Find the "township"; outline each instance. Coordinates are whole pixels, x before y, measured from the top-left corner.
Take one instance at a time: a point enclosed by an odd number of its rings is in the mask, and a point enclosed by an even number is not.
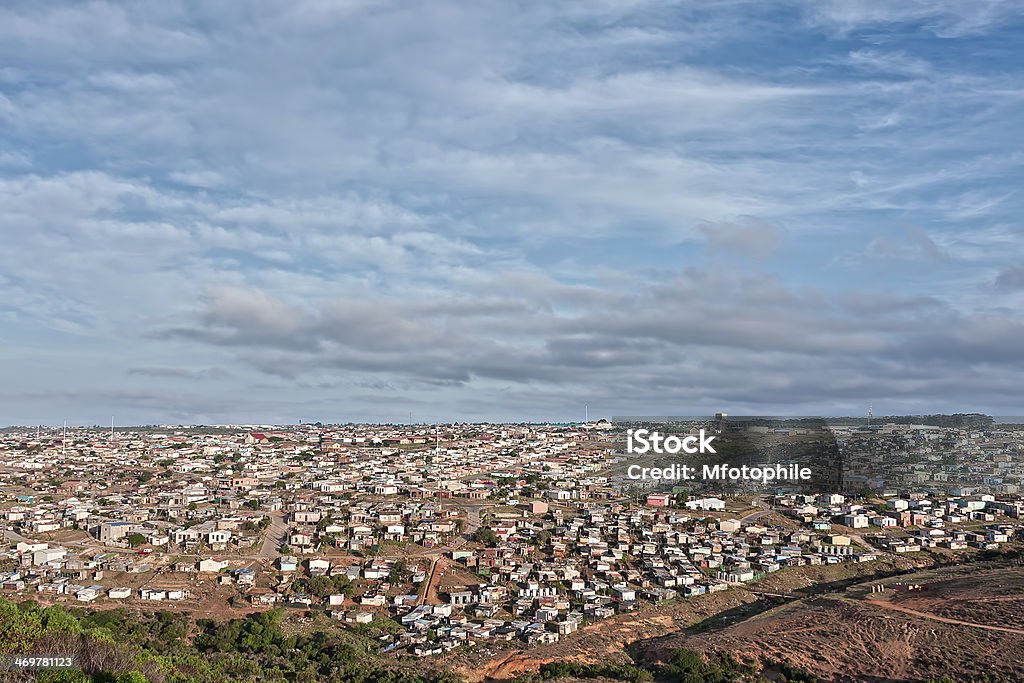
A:
[[[581,424],[332,425],[37,429],[9,429],[0,433],[0,595],[103,607],[115,604],[150,606],[227,617],[272,607],[325,612],[353,628],[377,628],[381,648],[428,656],[489,642],[551,643],[568,638],[586,624],[659,603],[723,591],[796,566],[875,562],[910,553],[972,554],[996,550],[1024,542],[1024,500],[1021,491],[1024,432],[1008,427],[951,428],[909,424],[829,427],[831,436],[843,448],[851,471],[833,491],[748,490],[739,485],[717,491],[616,485],[607,472],[621,457],[622,429],[603,420]]]

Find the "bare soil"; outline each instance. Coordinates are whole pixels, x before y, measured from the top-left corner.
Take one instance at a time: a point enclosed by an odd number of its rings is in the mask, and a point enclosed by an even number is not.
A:
[[[1024,651],[1024,598],[1024,568],[989,569],[963,576],[964,567],[925,571],[884,581],[887,587],[884,593],[873,593],[858,585],[844,592],[802,599],[767,611],[730,626],[698,633],[686,632],[644,643],[636,654],[645,661],[664,661],[674,648],[685,647],[700,651],[728,650],[741,659],[769,667],[782,661],[818,675],[825,681],[919,681],[946,675],[958,680],[1024,681],[1024,663],[1017,654]],[[923,589],[907,590],[906,584],[921,585]],[[999,612],[988,609],[998,604]]]

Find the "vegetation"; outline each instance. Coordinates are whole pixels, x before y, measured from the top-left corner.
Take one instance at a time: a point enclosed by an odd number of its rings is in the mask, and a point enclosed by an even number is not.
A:
[[[784,663],[779,665],[779,681],[782,683],[816,683],[820,680],[818,676],[809,673],[796,668],[788,664]]]
[[[398,583],[405,579],[409,572],[408,565],[405,559],[399,559],[393,566],[389,574],[389,580],[393,583]]]
[[[123,608],[90,612],[78,608],[42,607],[31,600],[17,604],[0,598],[0,654],[49,653],[74,654],[81,669],[40,672],[35,679],[38,683],[218,683],[222,681],[290,683],[333,681],[340,683],[460,683],[451,670],[429,670],[426,664],[412,665],[378,656],[382,636],[402,629],[389,619],[346,629],[321,615],[300,629],[294,622],[286,623],[284,610],[270,610],[227,621],[196,619],[185,613],[167,612],[146,613]],[[628,683],[735,683],[766,680],[762,671],[738,661],[726,652],[699,653],[682,647],[673,651],[666,664],[552,662],[542,665],[537,675],[522,678],[520,683],[535,683],[564,678],[613,680]],[[352,589],[345,576],[309,578],[303,589],[320,596]],[[782,683],[817,683],[818,677],[781,662],[770,667]],[[928,683],[948,683],[951,679],[943,676]]]
[[[135,548],[140,546],[146,543],[146,538],[143,534],[139,533],[133,533],[128,535],[126,539],[130,547]]]
[[[345,575],[341,574],[332,577],[322,576],[314,576],[308,579],[296,579],[293,584],[293,589],[299,593],[306,593],[322,599],[334,594],[352,595],[355,587]]]
[[[473,540],[489,547],[496,547],[499,541],[498,537],[493,530],[487,527],[481,527],[474,533]]]
[[[668,663],[662,666],[640,666],[633,664],[611,663],[586,664],[575,662],[554,662],[542,665],[539,674],[541,679],[552,679],[565,677],[610,679],[632,683],[649,683],[656,680],[674,683],[737,683],[741,681],[764,681],[757,669],[741,664],[731,654],[719,652],[703,655],[685,648],[680,648],[673,651]],[[804,682],[811,683],[817,679],[788,668],[789,678],[782,679],[797,683]]]
[[[219,683],[223,681],[298,683],[337,681],[343,683],[458,683],[458,678],[449,671],[415,670],[377,656],[379,630],[348,631],[328,620],[314,620],[313,626],[297,631],[285,626],[283,612],[275,609],[228,621],[195,620],[187,614],[166,612],[143,613],[122,608],[95,612],[57,607],[40,608],[34,601],[17,604],[0,599],[0,654],[27,653],[64,653],[76,655],[81,670],[59,670],[40,672],[35,680],[42,683]]]
[[[568,677],[577,678],[605,678],[636,683],[645,683],[653,681],[654,677],[651,671],[629,664],[586,664],[575,662],[562,662],[543,664],[540,669],[540,678],[548,679]]]
[[[742,665],[730,653],[718,652],[709,653],[706,658],[691,650],[681,648],[674,651],[669,663],[663,667],[663,672],[667,677],[680,683],[727,683],[744,680],[750,677],[753,672],[753,668]]]

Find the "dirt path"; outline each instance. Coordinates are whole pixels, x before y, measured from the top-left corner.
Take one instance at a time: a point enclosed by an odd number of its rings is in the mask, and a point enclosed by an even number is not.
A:
[[[745,525],[752,523],[761,518],[769,514],[773,511],[770,506],[765,505],[761,500],[760,497],[753,499],[752,504],[756,509],[740,518],[740,522]]]
[[[432,561],[423,592],[418,603],[421,605],[425,604],[430,605],[440,604],[440,599],[435,582],[435,577],[439,578],[438,571],[438,565],[441,559],[440,557],[435,557]]]
[[[271,522],[265,532],[264,538],[258,558],[262,559],[273,560],[279,556],[277,548],[283,544],[288,527],[284,513],[277,512],[270,515]]]
[[[1024,629],[988,625],[942,617],[897,605],[887,601],[873,600],[866,600],[868,604],[885,609],[895,611],[930,620],[948,624],[965,626],[1020,635],[1024,635]]]

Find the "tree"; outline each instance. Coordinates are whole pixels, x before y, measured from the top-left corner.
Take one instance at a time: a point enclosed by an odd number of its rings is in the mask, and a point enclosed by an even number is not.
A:
[[[143,534],[139,533],[133,533],[128,535],[126,539],[130,547],[135,548],[140,546],[146,543],[147,539]]]
[[[35,680],[40,683],[90,683],[90,677],[81,671],[70,669],[52,669],[40,671]]]
[[[482,544],[492,547],[496,546],[498,544],[499,540],[493,530],[488,527],[481,527],[474,535],[474,540]]]
[[[334,584],[332,580],[325,576],[314,576],[308,580],[306,585],[308,592],[318,598],[325,598],[334,592]]]
[[[138,671],[131,671],[120,675],[115,679],[115,683],[150,683],[148,678]]]
[[[389,575],[389,581],[396,583],[402,580],[408,572],[408,567],[407,563],[404,559],[400,559],[393,565]]]

